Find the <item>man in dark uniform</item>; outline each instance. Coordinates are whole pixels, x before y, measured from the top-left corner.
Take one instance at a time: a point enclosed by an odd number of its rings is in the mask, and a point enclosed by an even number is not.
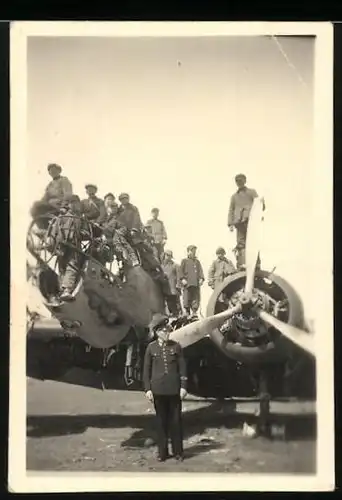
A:
[[[147,399],[154,403],[157,420],[158,444],[158,461],[165,461],[168,457],[168,438],[171,437],[172,450],[175,460],[183,461],[182,411],[182,400],[187,395],[186,388],[187,381],[186,366],[181,347],[177,342],[169,340],[171,329],[168,322],[168,317],[162,314],[155,314],[149,328],[157,335],[157,339],[149,344],[145,352],[143,376],[144,387]]]

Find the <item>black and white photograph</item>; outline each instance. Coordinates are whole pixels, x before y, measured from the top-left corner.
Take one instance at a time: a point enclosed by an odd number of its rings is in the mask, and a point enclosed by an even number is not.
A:
[[[330,490],[334,488],[332,153],[332,26],[328,23],[177,23],[15,22],[11,30],[11,318],[9,486],[13,492],[128,491]]]

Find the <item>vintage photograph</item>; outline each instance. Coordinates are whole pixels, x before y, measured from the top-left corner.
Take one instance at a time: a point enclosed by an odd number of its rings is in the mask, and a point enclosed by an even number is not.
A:
[[[318,127],[326,123],[317,119],[318,52],[318,37],[314,30],[299,33],[254,33],[222,32],[178,31],[167,33],[124,31],[122,24],[115,22],[111,33],[94,29],[88,34],[69,23],[42,23],[25,38],[25,50],[21,52],[23,83],[21,126],[23,152],[17,157],[15,207],[21,210],[19,239],[25,246],[12,266],[26,268],[23,302],[26,312],[20,336],[11,330],[11,347],[22,341],[22,410],[25,415],[24,474],[53,473],[152,473],[164,478],[166,473],[212,475],[225,479],[228,491],[230,477],[263,477],[266,482],[277,477],[285,490],[290,479],[304,476],[307,485],[319,475],[319,438],[326,444],[326,464],[332,465],[333,409],[333,398],[325,408],[329,435],[320,436],[320,377],[328,377],[323,384],[326,398],[332,397],[332,319],[332,241],[329,217],[322,217],[322,204],[330,210],[332,165],[329,157],[318,167]],[[316,339],[325,336],[322,349]],[[12,70],[12,83],[20,77]]]

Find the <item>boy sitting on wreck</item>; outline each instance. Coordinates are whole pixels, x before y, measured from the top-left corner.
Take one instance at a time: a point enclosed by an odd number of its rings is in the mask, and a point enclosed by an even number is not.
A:
[[[120,254],[124,260],[129,262],[134,267],[140,266],[140,263],[136,253],[128,242],[127,237],[129,232],[126,226],[118,220],[118,205],[115,203],[107,208],[107,216],[101,225],[103,232],[103,240],[113,246],[116,252]]]

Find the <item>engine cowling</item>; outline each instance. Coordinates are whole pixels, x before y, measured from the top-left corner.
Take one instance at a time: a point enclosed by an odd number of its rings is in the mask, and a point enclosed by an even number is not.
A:
[[[275,329],[267,327],[268,335],[264,335],[264,341],[260,343],[260,338],[256,334],[254,345],[250,335],[248,345],[232,340],[224,335],[220,329],[216,328],[209,332],[211,339],[226,356],[239,362],[260,363],[278,362],[287,358],[293,350],[293,345]],[[302,301],[291,285],[281,277],[264,271],[258,270],[255,275],[255,292],[261,299],[262,308],[275,315],[280,319],[294,326],[303,328],[304,321]],[[243,291],[246,278],[246,272],[238,272],[228,277],[214,290],[207,307],[207,317],[220,312],[238,300],[239,293]],[[218,299],[224,297],[224,302]],[[286,305],[280,308],[281,303]]]

